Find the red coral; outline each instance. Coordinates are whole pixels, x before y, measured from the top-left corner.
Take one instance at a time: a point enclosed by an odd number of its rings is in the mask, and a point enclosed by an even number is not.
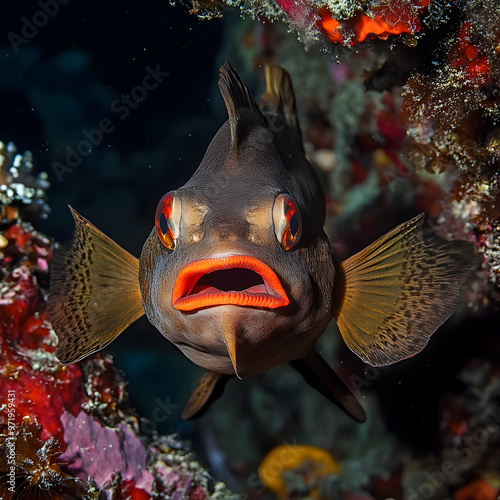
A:
[[[22,256],[24,266],[28,269],[36,269],[45,272],[48,270],[48,261],[52,259],[53,251],[50,240],[36,233],[30,225],[19,221],[7,229],[3,236],[8,240],[8,246],[3,253],[3,255],[0,259],[3,268],[10,265]]]
[[[6,277],[2,296],[0,299],[0,320],[3,330],[4,335],[12,341],[17,340],[22,330],[22,325],[36,310],[39,300],[39,293],[37,288],[35,279],[24,266],[17,268]]]
[[[2,265],[7,272],[3,281],[3,291],[0,301],[0,322],[1,326],[0,355],[0,397],[6,401],[8,391],[15,391],[16,398],[15,413],[15,421],[19,425],[25,416],[32,416],[41,427],[41,439],[55,437],[62,442],[63,432],[60,417],[65,409],[73,414],[77,414],[84,397],[82,387],[82,374],[78,365],[62,366],[56,362],[53,366],[41,368],[43,363],[37,361],[44,356],[44,352],[52,353],[54,349],[44,298],[38,287],[37,279],[31,272],[30,255],[50,257],[51,253],[45,246],[44,240],[31,230],[30,225],[19,223],[10,227],[5,234],[9,244],[2,258]],[[15,265],[22,255],[21,262]]]
[[[206,495],[205,490],[200,486],[196,486],[191,492],[189,498],[191,500],[204,500],[206,499]]]
[[[15,413],[15,422],[20,423],[25,416],[31,416],[42,426],[41,439],[47,439],[53,435],[62,442],[63,428],[60,422],[60,417],[65,409],[73,414],[77,414],[84,397],[82,386],[82,374],[78,365],[62,366],[55,367],[49,371],[36,369],[36,357],[33,359],[25,358],[17,353],[4,342],[2,346],[0,365],[0,371],[3,375],[0,380],[0,397],[5,401],[10,390],[14,391],[16,396]]]
[[[467,79],[471,80],[471,82],[477,85],[485,85],[491,81],[490,74],[490,61],[482,52],[479,46],[472,44],[471,39],[471,23],[468,21],[463,24],[454,48],[450,51],[449,56],[451,67],[462,70]]]
[[[23,225],[19,222],[12,226],[5,232],[5,236],[18,250],[23,252],[26,245],[32,236],[31,232]]]
[[[150,500],[151,496],[145,490],[135,487],[133,480],[126,480],[121,483],[121,487],[119,493],[120,496],[117,498],[120,500]]]

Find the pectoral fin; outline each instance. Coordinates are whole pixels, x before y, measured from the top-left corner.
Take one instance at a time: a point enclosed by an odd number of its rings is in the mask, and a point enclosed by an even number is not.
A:
[[[374,366],[390,364],[418,353],[424,348],[432,334],[453,312],[459,300],[460,287],[466,278],[475,259],[472,244],[464,241],[446,241],[423,229],[423,213],[413,219],[400,225],[363,250],[342,263],[335,277],[336,283],[334,294],[335,307],[333,313],[336,318],[340,331],[348,347],[364,360]]]
[[[322,357],[314,350],[311,351],[302,359],[290,362],[290,365],[294,367],[304,378],[309,384],[329,400],[335,404],[349,416],[359,423],[366,422],[366,415],[364,410],[351,391]]]
[[[202,377],[186,404],[182,413],[182,419],[185,420],[196,418],[202,416],[215,401],[222,395],[225,385],[231,376],[211,371],[207,371]]]
[[[111,342],[126,328],[144,313],[138,279],[138,260],[123,249],[70,207],[76,224],[72,242],[68,249],[61,248],[56,254],[51,264],[51,281],[47,307],[50,320],[59,340],[55,355],[64,364],[75,362],[94,352],[103,348]]]

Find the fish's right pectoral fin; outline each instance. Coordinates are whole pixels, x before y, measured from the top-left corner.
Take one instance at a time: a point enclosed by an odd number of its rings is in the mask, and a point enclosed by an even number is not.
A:
[[[182,419],[187,420],[197,418],[203,415],[208,409],[222,394],[226,383],[233,376],[211,371],[207,371],[199,381],[197,386],[191,395],[182,412]]]
[[[342,263],[335,278],[334,299],[335,307],[333,313],[344,340],[350,349],[368,363],[375,366],[390,364],[417,354],[425,347],[430,337],[451,314],[459,301],[460,289],[476,259],[471,243],[459,240],[447,241],[423,229],[423,213],[413,219],[398,226],[363,250]]]
[[[144,314],[139,284],[139,265],[138,260],[105,235],[87,220],[70,207],[75,221],[75,228],[72,241],[68,248],[59,248],[51,264],[50,292],[47,303],[49,317],[59,340],[55,355],[64,364],[75,362],[105,347],[133,322]]]

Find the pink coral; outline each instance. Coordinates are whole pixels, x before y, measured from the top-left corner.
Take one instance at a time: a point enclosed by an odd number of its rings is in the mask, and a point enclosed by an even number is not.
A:
[[[135,487],[151,493],[153,477],[146,469],[146,449],[142,443],[127,427],[122,421],[116,429],[104,427],[93,418],[82,411],[75,417],[66,411],[62,416],[61,421],[64,427],[64,439],[66,443],[66,451],[60,456],[60,460],[71,462],[68,468],[75,476],[85,479],[89,476],[93,478],[97,485],[102,488],[105,484],[115,473],[119,473],[123,480],[133,481]]]

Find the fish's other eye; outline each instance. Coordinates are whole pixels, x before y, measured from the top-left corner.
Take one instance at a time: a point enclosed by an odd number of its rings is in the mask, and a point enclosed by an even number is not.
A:
[[[299,208],[295,201],[290,195],[282,193],[278,195],[274,203],[273,212],[273,217],[275,234],[278,240],[285,250],[289,250],[299,242],[302,230],[302,220]]]
[[[180,212],[180,203],[175,195],[177,191],[170,191],[162,197],[157,207],[155,217],[155,224],[158,236],[163,244],[170,250],[174,249],[179,232]]]

